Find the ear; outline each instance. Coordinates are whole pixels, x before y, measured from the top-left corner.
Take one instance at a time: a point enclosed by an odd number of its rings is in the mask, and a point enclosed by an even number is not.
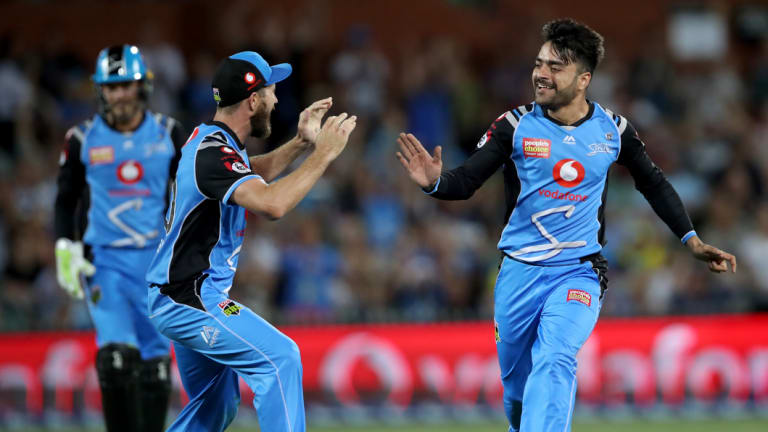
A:
[[[579,75],[577,81],[578,79],[578,88],[582,90],[586,90],[590,83],[591,83],[592,73],[590,72],[584,72]]]
[[[259,92],[255,91],[249,96],[248,97],[248,108],[251,112],[255,112],[259,107],[259,105],[261,102],[261,97],[259,96]]]

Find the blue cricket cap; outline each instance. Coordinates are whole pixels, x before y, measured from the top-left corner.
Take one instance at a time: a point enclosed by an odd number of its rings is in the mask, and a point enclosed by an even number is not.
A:
[[[290,64],[284,63],[271,66],[258,53],[251,51],[243,51],[224,59],[219,65],[214,75],[212,83],[213,95],[219,107],[225,107],[239,102],[247,98],[255,91],[283,80],[291,74],[292,68]]]

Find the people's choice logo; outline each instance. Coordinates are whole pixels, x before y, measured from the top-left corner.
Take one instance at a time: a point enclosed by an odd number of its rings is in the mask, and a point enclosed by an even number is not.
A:
[[[581,183],[585,175],[585,171],[583,165],[579,162],[573,159],[563,159],[556,163],[553,170],[553,177],[558,184],[564,187],[574,187]]]

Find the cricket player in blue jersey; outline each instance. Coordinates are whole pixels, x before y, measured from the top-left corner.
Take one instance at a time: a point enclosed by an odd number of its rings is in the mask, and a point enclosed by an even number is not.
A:
[[[147,317],[146,285],[144,275],[160,239],[169,186],[186,134],[173,118],[147,110],[146,106],[151,87],[151,75],[136,45],[120,45],[106,48],[99,53],[93,79],[99,99],[101,113],[68,130],[66,146],[61,156],[55,212],[57,278],[61,286],[76,299],[85,297],[96,331],[98,348],[96,364],[107,431],[162,431],[164,426],[170,392],[169,359],[169,341],[156,330]]]
[[[329,98],[315,102],[300,114],[297,136],[268,154],[249,157],[244,143],[249,136],[264,138],[270,134],[270,116],[276,104],[275,85],[289,76],[292,70],[289,64],[269,65],[258,53],[247,51],[229,56],[218,65],[212,84],[217,109],[213,120],[199,125],[183,147],[167,215],[164,236],[148,271],[150,318],[159,331],[172,340],[183,384],[190,398],[169,431],[223,431],[234,419],[240,399],[238,376],[255,392],[254,401],[261,430],[272,432],[301,432],[306,430],[302,386],[302,369],[298,347],[293,341],[245,306],[229,297],[245,231],[247,210],[276,220],[296,206],[345,147],[350,134],[355,127],[356,117],[345,114],[329,117],[321,127],[321,120],[333,102]],[[310,153],[292,173],[275,180],[298,155]]]
[[[593,74],[604,53],[602,36],[583,24],[565,18],[547,23],[542,29],[543,41],[532,72],[535,101],[502,114],[494,121],[463,165],[442,173],[441,147],[436,147],[431,156],[412,134],[400,134],[398,157],[411,179],[434,198],[450,200],[468,199],[493,173],[503,166],[507,204],[506,221],[498,246],[503,255],[495,288],[495,324],[497,349],[504,391],[504,404],[511,431],[536,432],[570,430],[576,387],[576,355],[592,331],[598,317],[606,284],[606,264],[600,253],[604,241],[606,184],[609,169],[614,162],[627,167],[637,187],[657,214],[697,259],[707,262],[712,272],[736,271],[736,260],[732,255],[700,241],[677,193],[647,154],[643,143],[628,120],[584,96]]]

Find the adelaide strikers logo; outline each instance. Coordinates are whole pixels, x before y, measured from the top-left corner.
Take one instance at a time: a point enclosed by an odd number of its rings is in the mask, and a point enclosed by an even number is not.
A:
[[[585,171],[583,165],[579,162],[573,159],[562,159],[556,163],[553,169],[553,176],[556,182],[561,186],[570,188],[576,186],[581,183],[585,176]]]
[[[127,160],[122,163],[117,167],[117,171],[116,173],[119,180],[124,184],[131,185],[136,183],[142,179],[143,175],[143,167],[138,161],[134,160]]]

